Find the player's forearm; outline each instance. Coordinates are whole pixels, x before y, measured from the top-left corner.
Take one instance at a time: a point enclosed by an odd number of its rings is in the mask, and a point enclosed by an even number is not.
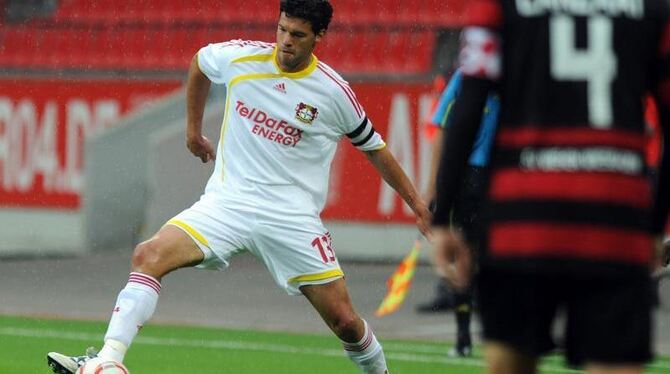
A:
[[[365,152],[368,159],[373,165],[382,177],[401,197],[411,208],[415,213],[417,210],[417,203],[421,200],[414,186],[388,149],[384,148],[380,150]]]
[[[189,70],[186,90],[187,92],[187,135],[200,135],[202,130],[202,122],[206,100],[210,88],[211,82],[201,71],[199,67],[196,54],[193,58]]]

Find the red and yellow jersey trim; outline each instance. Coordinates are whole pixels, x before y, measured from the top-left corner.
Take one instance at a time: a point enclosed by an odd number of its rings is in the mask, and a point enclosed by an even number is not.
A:
[[[335,278],[344,277],[344,274],[342,270],[338,268],[339,269],[334,269],[323,272],[318,273],[301,275],[292,277],[288,279],[288,283],[298,283],[319,281],[331,279]]]
[[[175,219],[171,219],[164,225],[173,225],[178,227],[188,233],[192,237],[200,243],[208,248],[211,248],[209,244],[207,239],[199,232],[191,226],[185,222],[180,220]]]

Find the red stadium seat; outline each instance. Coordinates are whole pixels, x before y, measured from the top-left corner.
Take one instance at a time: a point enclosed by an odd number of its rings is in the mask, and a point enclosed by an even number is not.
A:
[[[186,70],[195,52],[204,45],[234,39],[258,40],[271,43],[275,41],[276,21],[278,14],[277,2],[266,0],[161,0],[118,0],[112,1],[62,0],[53,19],[21,27],[5,26],[0,28],[0,67],[22,67],[113,70]],[[316,52],[319,58],[343,73],[418,73],[430,71],[435,41],[434,28],[429,25],[438,23],[442,17],[459,17],[462,6],[460,1],[415,0],[336,0],[334,24]]]
[[[93,39],[91,47],[89,50],[90,54],[91,67],[95,69],[108,69],[120,66],[119,65],[120,59],[112,57],[110,52],[113,48],[119,54],[123,53],[122,50],[118,50],[119,46],[119,34],[117,31],[110,28],[100,28],[102,29],[97,29],[92,33]]]
[[[236,3],[240,0],[230,0],[228,1],[215,3],[211,1],[194,1],[185,9],[181,9],[178,7],[174,7],[175,9],[179,9],[182,14],[175,14],[175,17],[187,22],[201,23],[232,22],[236,19],[236,12],[229,11],[229,8],[236,8]]]
[[[389,57],[386,64],[386,71],[402,71],[407,60],[415,58],[414,53],[408,53],[407,48],[407,42],[409,31],[400,30],[389,33],[386,45],[386,55]]]
[[[201,24],[220,23],[243,25],[266,23],[271,24],[277,21],[278,13],[278,1],[262,0],[193,0],[189,1],[177,0],[118,0],[112,1],[62,0],[54,18],[58,21],[67,21],[88,22],[93,24],[114,23],[197,23]],[[360,26],[381,25],[393,27],[400,26],[435,26],[451,24],[461,16],[464,1],[426,0],[338,0],[334,2],[334,25],[356,25]]]
[[[376,22],[391,26],[404,26],[403,23],[409,17],[407,16],[421,8],[421,6],[411,6],[407,0],[384,0],[382,5],[383,9],[375,9],[374,14],[368,15],[366,22]]]
[[[330,66],[335,67],[337,66],[337,61],[338,57],[343,53],[344,43],[341,33],[334,31],[329,31],[326,35],[322,41],[317,47],[315,53],[318,58]]]
[[[68,63],[64,60],[64,56],[62,52],[65,48],[64,33],[57,29],[47,29],[42,31],[41,29],[39,43],[39,52],[40,58],[35,60],[34,67],[36,66],[41,68],[46,67],[61,68]]]
[[[58,21],[83,21],[88,20],[93,13],[93,9],[95,5],[94,1],[78,0],[63,0],[60,4],[53,18]]]
[[[274,32],[267,27],[259,27],[251,29],[236,28],[182,27],[124,27],[74,28],[4,27],[2,35],[2,44],[0,48],[0,66],[13,66],[54,69],[73,68],[111,70],[185,70],[195,52],[204,45],[239,38],[273,43]],[[367,73],[417,73],[430,71],[435,44],[435,33],[430,30],[411,31],[400,29],[389,32],[377,30],[355,30],[333,30],[326,37],[315,53],[320,59],[342,72]]]
[[[198,49],[193,44],[193,35],[190,29],[184,28],[165,33],[166,38],[164,39],[166,43],[167,49],[163,55],[162,61],[158,61],[158,65],[167,70],[183,70],[188,68],[191,58]],[[159,57],[161,54],[156,51],[156,53]]]
[[[361,46],[359,47],[364,55],[359,68],[361,71],[374,72],[384,71],[387,67],[388,59],[394,57],[387,54],[387,32],[375,31],[369,31],[360,35],[360,42]]]
[[[156,63],[162,60],[160,57],[166,53],[163,51],[156,57],[156,53],[152,53],[154,49],[167,48],[162,39],[155,39],[156,35],[163,35],[157,29],[154,35],[154,28],[134,27],[125,29],[118,34],[119,38],[110,40],[114,48],[108,48],[105,52],[106,55],[115,55],[111,58],[117,62],[117,69],[128,70],[160,70]],[[122,48],[120,51],[116,48]]]
[[[63,39],[62,49],[60,52],[64,68],[83,68],[88,69],[88,65],[90,65],[90,52],[94,42],[94,38],[90,29],[83,29],[65,28],[58,31],[63,35]]]
[[[219,36],[215,34],[217,30],[206,27],[200,27],[189,31],[189,40],[191,49],[188,54],[192,56],[201,48],[210,43],[215,43],[221,40]]]
[[[59,21],[75,20],[80,22],[103,23],[201,23],[234,23],[238,24],[249,23],[262,23],[275,22],[278,16],[278,2],[263,0],[228,0],[224,1],[216,0],[195,0],[186,2],[182,0],[126,0],[104,1],[76,0],[65,0],[55,14],[55,19]]]
[[[355,25],[362,25],[373,22],[377,22],[382,13],[376,7],[381,1],[349,0],[341,0],[334,4],[334,24]]]
[[[245,3],[251,6],[246,9],[242,8],[242,18],[246,22],[257,20],[257,22],[266,23],[275,23],[279,18],[279,1],[255,0],[245,1]]]
[[[405,71],[418,72],[427,72],[431,69],[436,39],[435,32],[428,30],[412,32],[409,36],[408,41],[407,51],[413,58],[405,60],[409,63],[405,65]]]
[[[342,39],[342,47],[339,52],[337,69],[341,72],[360,71],[364,64],[363,60],[360,58],[362,54],[361,47],[361,43],[359,43],[359,36],[352,32],[343,32],[340,36]]]
[[[7,26],[2,29],[0,45],[0,61],[4,66],[13,67],[21,67],[29,65],[35,57],[32,46],[36,44],[35,35],[29,28],[20,26],[16,27]]]

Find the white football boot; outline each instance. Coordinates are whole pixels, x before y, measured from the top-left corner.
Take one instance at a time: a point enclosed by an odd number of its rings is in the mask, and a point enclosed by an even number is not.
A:
[[[55,352],[49,352],[47,355],[47,362],[52,371],[57,374],[75,374],[78,368],[84,365],[90,359],[97,357],[98,352],[93,347],[89,347],[86,351],[86,354],[82,356],[68,356]]]

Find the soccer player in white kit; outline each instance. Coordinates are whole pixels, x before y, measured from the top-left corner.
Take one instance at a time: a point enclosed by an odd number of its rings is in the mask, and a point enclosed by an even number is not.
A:
[[[231,256],[248,251],[264,263],[278,285],[292,295],[304,294],[343,344],[345,352],[363,373],[388,373],[382,348],[367,324],[354,310],[328,233],[319,216],[326,199],[329,171],[338,141],[345,136],[363,152],[384,179],[396,190],[415,212],[420,232],[428,234],[430,212],[372,125],[348,84],[333,70],[311,53],[324,35],[332,16],[332,7],[327,0],[281,0],[276,44],[253,41],[234,40],[205,46],[193,58],[187,82],[187,148],[204,162],[215,160],[215,169],[200,200],[167,222],[155,236],[137,246],[132,259],[132,271],[127,285],[119,294],[102,349],[97,355],[120,362],[139,329],[153,314],[160,293],[162,276],[181,267],[193,266],[212,269],[225,269]],[[206,98],[212,82],[226,85],[225,109],[219,143],[216,151],[200,131]],[[71,374],[94,353],[76,357],[50,352],[47,359],[54,372]]]

